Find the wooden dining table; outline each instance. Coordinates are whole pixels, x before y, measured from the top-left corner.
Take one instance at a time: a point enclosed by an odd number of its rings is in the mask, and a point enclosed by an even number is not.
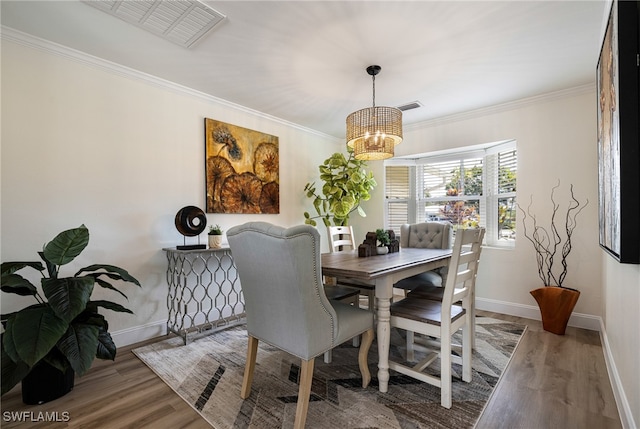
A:
[[[389,372],[390,324],[390,307],[393,294],[393,285],[399,281],[417,274],[448,265],[452,253],[451,249],[402,248],[398,252],[359,258],[357,250],[321,254],[322,275],[340,278],[351,278],[364,280],[375,285],[377,336],[377,342],[379,359],[378,368],[379,392],[388,392]]]

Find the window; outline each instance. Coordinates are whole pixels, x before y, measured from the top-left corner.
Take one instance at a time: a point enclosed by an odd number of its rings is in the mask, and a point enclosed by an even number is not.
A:
[[[514,140],[479,149],[475,148],[448,153],[444,155],[422,156],[411,159],[405,158],[385,162],[386,218],[386,227],[399,234],[401,224],[429,221],[448,221],[454,224],[454,228],[483,226],[487,228],[486,243],[490,245],[503,246],[513,246],[515,242],[517,153]]]

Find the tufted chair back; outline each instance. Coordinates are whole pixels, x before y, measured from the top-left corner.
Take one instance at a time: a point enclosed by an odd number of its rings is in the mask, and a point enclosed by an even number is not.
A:
[[[423,222],[425,223],[407,224],[402,225],[400,231],[400,247],[419,248],[438,248],[443,249],[448,248],[452,248],[452,225],[448,222]]]
[[[227,236],[239,277],[245,302],[248,339],[247,357],[241,393],[242,400],[249,397],[255,368],[259,340],[301,358],[298,398],[294,428],[303,428],[305,424],[313,377],[314,358],[319,355],[356,336],[363,334],[358,359],[363,388],[367,387],[371,377],[367,364],[367,354],[373,340],[373,313],[342,302],[329,301],[326,296],[321,277],[320,233],[311,225],[301,225],[285,228],[264,222],[250,222],[229,228]],[[275,364],[277,369],[278,362],[265,362]],[[273,385],[262,388],[277,388]]]

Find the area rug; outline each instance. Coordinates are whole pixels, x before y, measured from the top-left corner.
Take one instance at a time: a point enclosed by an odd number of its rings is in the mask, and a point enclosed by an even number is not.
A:
[[[377,349],[375,341],[371,348],[368,359],[372,380],[368,388],[363,390],[357,362],[358,349],[349,342],[333,350],[332,363],[324,363],[322,357],[316,359],[306,427],[310,429],[349,428],[407,429],[412,428],[473,428],[527,326],[485,317],[476,317],[476,348],[472,357],[473,378],[471,384],[461,381],[461,366],[453,365],[453,405],[451,409],[440,407],[440,392],[438,388],[391,371],[388,393],[379,393],[377,378]],[[297,397],[300,360],[265,343],[260,342],[251,395],[247,400],[241,400],[240,393],[246,356],[247,334],[244,326],[237,326],[196,340],[185,346],[181,337],[173,337],[132,351],[216,429],[264,429],[293,427]],[[390,355],[393,360],[401,360],[404,353],[403,332],[392,329]],[[416,349],[416,359],[421,357]]]

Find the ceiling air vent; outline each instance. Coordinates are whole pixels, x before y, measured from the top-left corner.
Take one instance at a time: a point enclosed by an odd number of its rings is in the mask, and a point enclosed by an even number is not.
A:
[[[224,15],[197,0],[186,0],[166,1],[160,0],[142,1],[83,0],[82,2],[139,27],[174,43],[187,48],[191,47],[216,26],[225,19]]]
[[[419,101],[415,101],[413,102],[407,103],[403,105],[399,106],[397,106],[398,109],[402,111],[405,111],[422,107],[422,105]]]

